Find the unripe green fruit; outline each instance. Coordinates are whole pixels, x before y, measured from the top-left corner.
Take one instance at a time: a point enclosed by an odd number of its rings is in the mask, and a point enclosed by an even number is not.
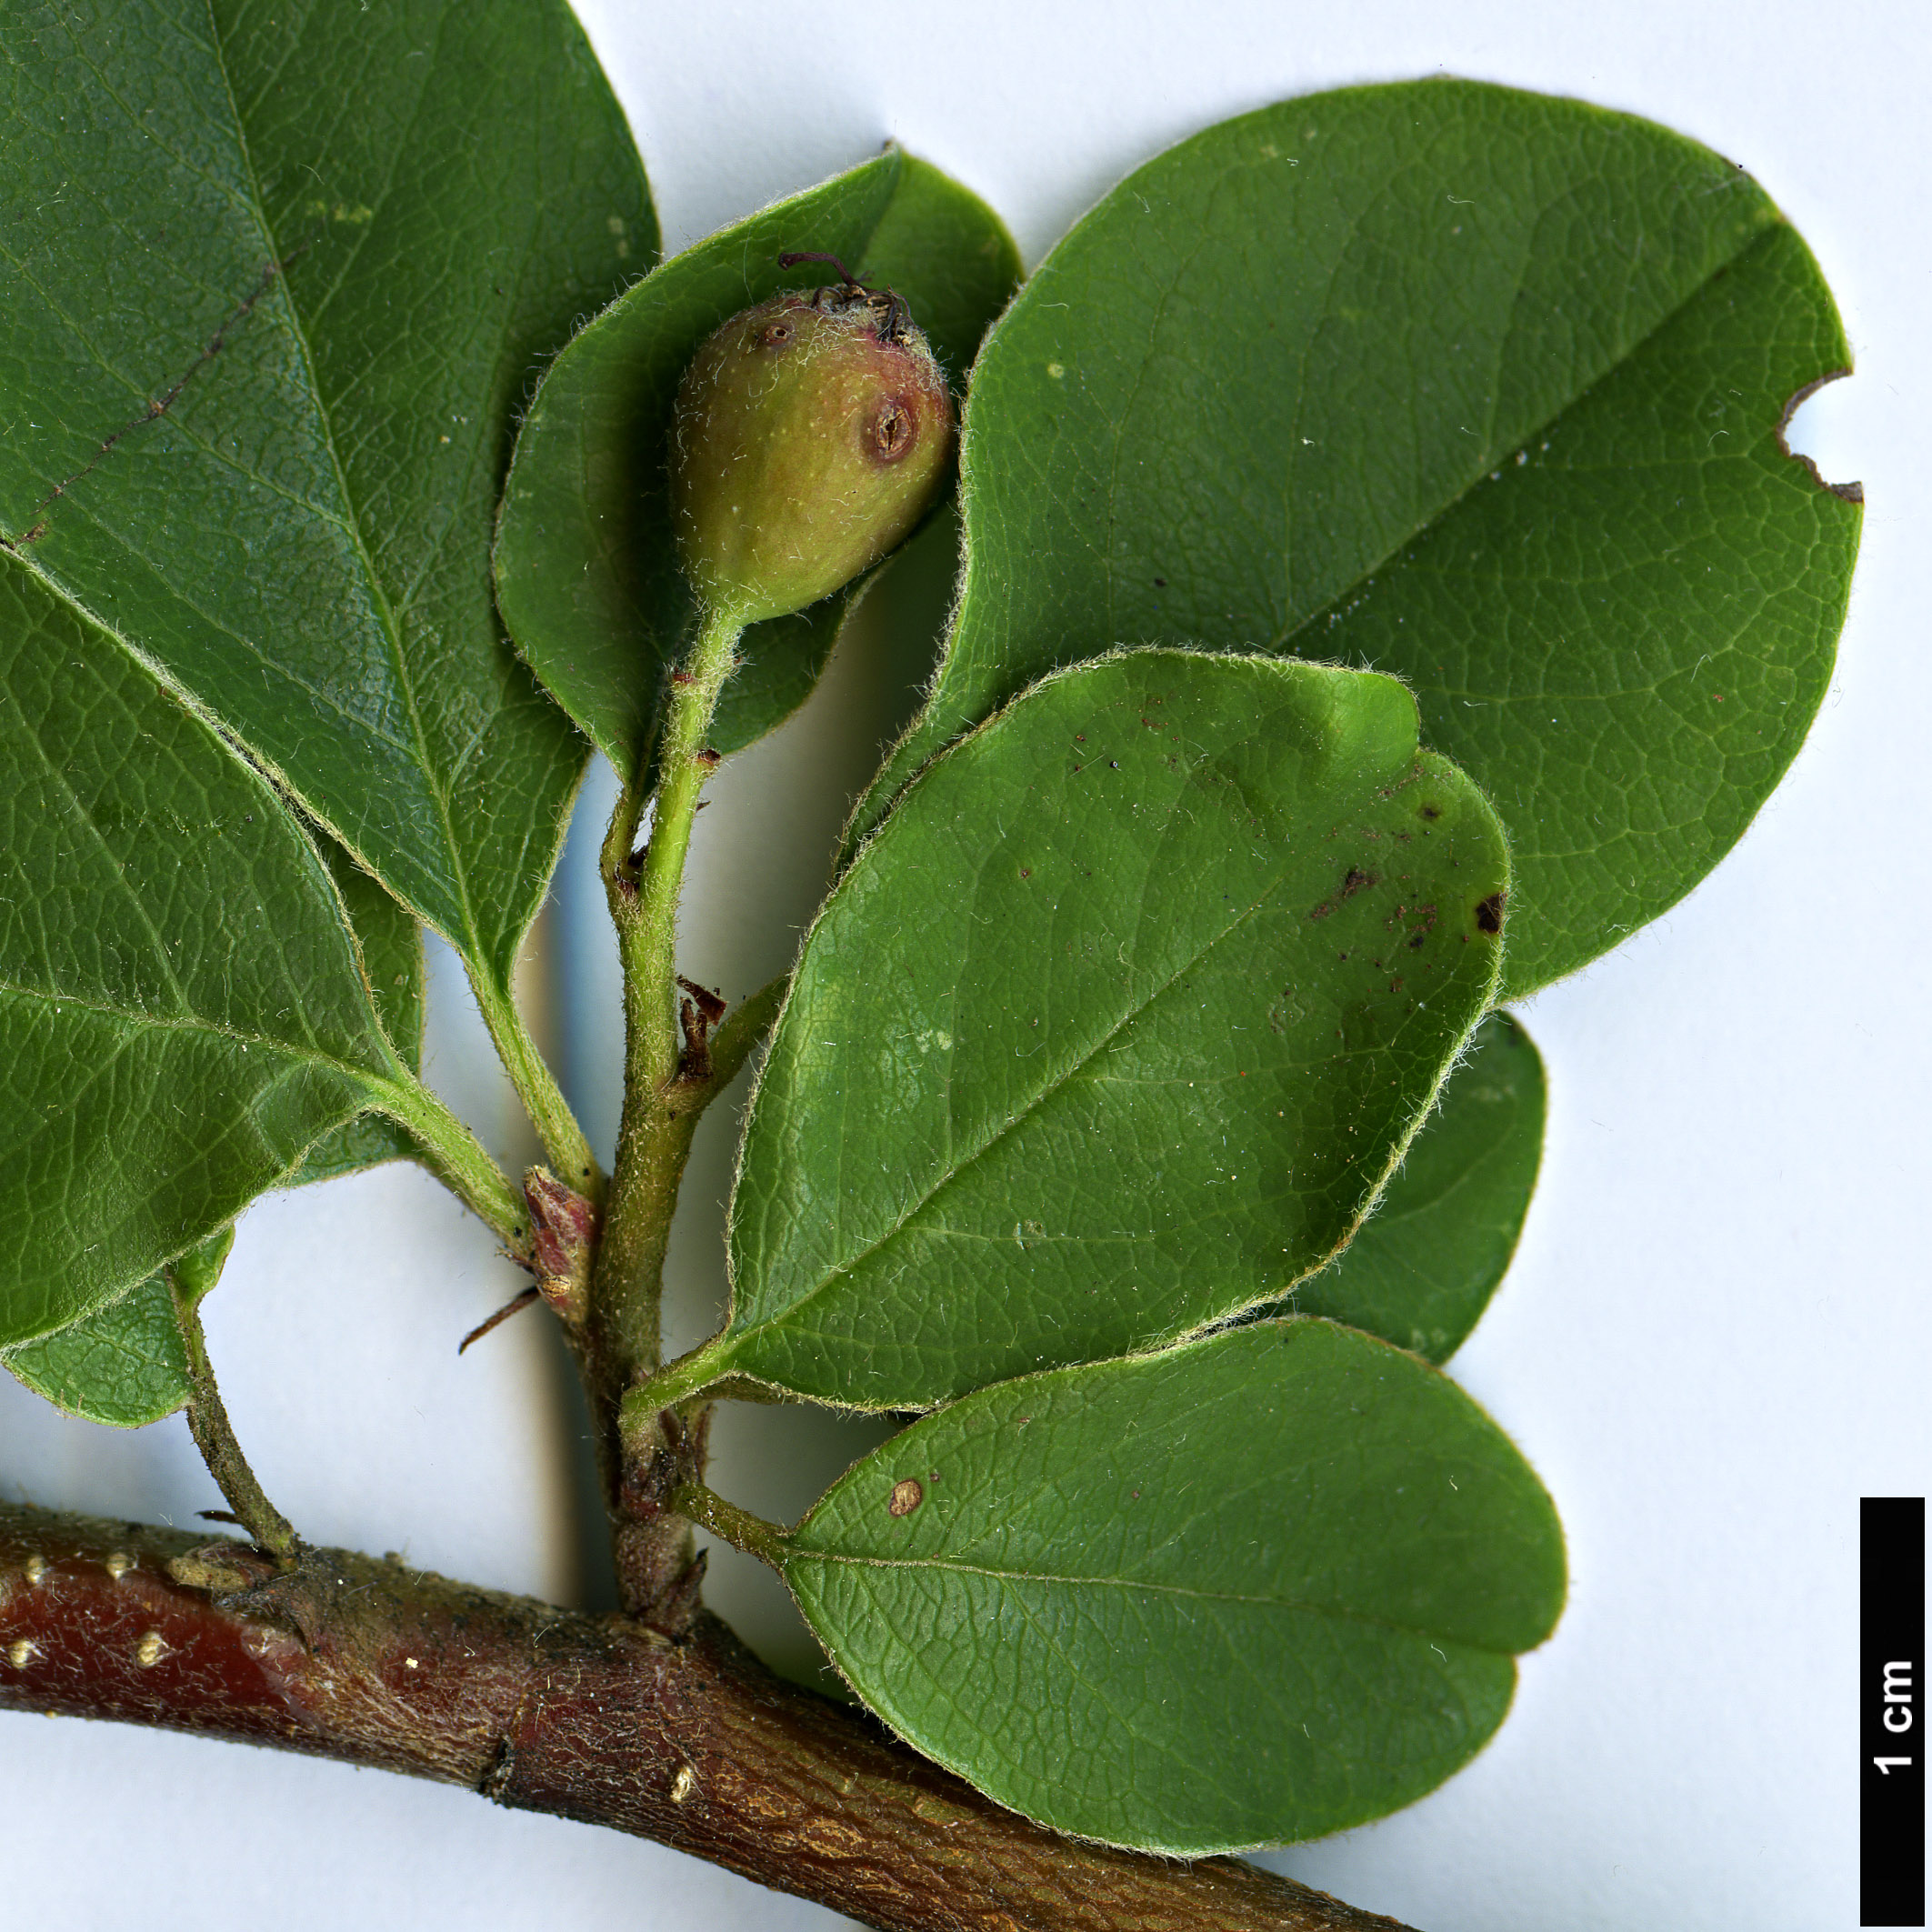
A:
[[[673,486],[680,547],[687,575],[706,606],[747,623],[797,611],[838,588],[879,559],[914,528],[940,486],[953,433],[952,407],[944,375],[896,296],[851,285],[783,294],[732,317],[702,345],[681,383],[676,404]]]

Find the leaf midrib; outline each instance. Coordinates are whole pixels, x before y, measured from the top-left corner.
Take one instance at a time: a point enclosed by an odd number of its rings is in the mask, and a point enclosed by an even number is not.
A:
[[[247,1048],[256,1047],[295,1062],[319,1066],[343,1075],[365,1089],[375,1099],[390,1086],[404,1086],[407,1077],[397,1064],[393,1079],[316,1047],[307,1047],[223,1024],[198,1014],[160,1016],[85,995],[54,991],[0,978],[0,1005],[11,1001],[60,1008],[74,1007],[131,1028],[151,1032],[200,1033]]]
[[[327,407],[303,315],[285,274],[280,279],[291,334],[299,355],[325,447],[346,515],[344,526],[366,582],[414,739],[415,759],[437,813],[465,931],[445,935],[467,961],[482,958],[466,866],[455,838],[450,799],[442,776],[431,759],[417,696],[390,596],[365,541],[360,503],[353,492],[338,448],[335,416]],[[270,260],[281,261],[280,248],[263,200],[261,185],[212,0],[205,0],[212,58],[222,83],[246,181],[248,209]],[[387,868],[377,866],[312,802],[305,800],[357,861],[380,878]],[[439,16],[439,35],[447,19],[446,12]]]
[[[1376,576],[1387,570],[1399,553],[1441,524],[1481,486],[1509,452],[1491,450],[1465,484],[1306,618],[1281,627],[1262,648],[1274,655],[1301,655],[1294,647],[1296,641],[1366,589]],[[1524,432],[1518,448],[1545,435],[1617,373],[1710,289],[1713,284],[1787,225],[1774,209],[1741,246],[1717,265],[1710,273],[1614,360],[1546,417]],[[1507,345],[1507,335],[1497,352]]]
[[[1516,1653],[1415,1624],[1291,1597],[1256,1596],[1234,1591],[1216,1591],[1124,1577],[1082,1576],[1046,1571],[1006,1570],[951,1558],[864,1557],[794,1544],[787,1547],[786,1562],[794,1558],[869,1569],[936,1571],[986,1578],[998,1584],[1016,1587],[1027,1584],[1072,1588],[1093,1587],[1307,1615],[1330,1621],[1393,1632],[1486,1656],[1510,1659]]]
[[[341,530],[352,548],[368,590],[414,741],[405,743],[355,719],[356,726],[375,740],[409,754],[414,766],[422,776],[435,806],[444,835],[444,845],[469,946],[458,946],[468,957],[476,956],[476,926],[466,866],[455,836],[450,800],[443,778],[431,759],[416,696],[388,592],[369,552],[362,529],[360,506],[349,486],[337,446],[335,420],[325,401],[306,330],[293,291],[285,274],[280,277],[288,328],[300,359],[343,511],[339,517],[306,502],[301,506]],[[220,77],[245,185],[241,191],[188,161],[168,144],[162,144],[165,152],[196,177],[205,180],[250,220],[265,258],[279,264],[282,256],[262,198],[260,176],[255,164],[212,0],[205,0],[208,56]],[[131,125],[143,125],[143,117],[134,112],[102,67],[70,39],[75,59],[86,68]],[[366,869],[381,877],[386,868],[376,866],[317,800],[305,796],[305,804]],[[276,661],[271,667],[346,717],[345,707]],[[98,366],[125,385],[126,377],[105,360],[89,333],[69,320],[77,339],[86,344]],[[78,611],[85,609],[78,599],[35,564],[29,564],[40,580]],[[228,625],[215,626],[245,646],[261,662],[268,663],[257,640],[240,638]],[[205,621],[212,621],[172,584],[168,592]],[[190,440],[225,462],[228,459],[202,438],[191,435]],[[6,258],[37,290],[39,285],[9,251]],[[118,634],[88,613],[89,619],[112,636]],[[43,298],[56,314],[64,312],[43,293]],[[447,12],[439,16],[439,34],[447,25]],[[180,687],[172,674],[163,673],[170,684]],[[116,541],[127,540],[115,531]],[[455,942],[460,936],[446,934]]]
[[[261,639],[244,634],[211,611],[182,587],[170,584],[167,592],[175,603],[246,653],[255,663],[279,681],[305,695],[365,738],[410,757],[413,749],[407,741],[351,713],[342,701],[287,664],[269,656]],[[117,642],[146,662],[146,656],[85,604],[70,586],[48,573],[35,559],[15,548],[14,556],[88,624],[115,636]],[[91,506],[71,499],[73,516],[91,522],[127,555],[165,581],[165,574],[132,536],[104,522]],[[172,669],[155,661],[155,676],[184,696],[195,698]],[[251,744],[248,755],[265,769],[280,767]],[[315,801],[305,799],[305,809],[335,829]],[[350,532],[349,525],[330,516],[325,519],[335,526]],[[226,735],[236,735],[223,720],[216,726]],[[227,460],[204,443],[217,461]],[[349,844],[337,831],[338,843]]]
[[[1280,885],[1286,870],[1279,867],[1265,890],[1160,983],[1138,1006],[1126,1012],[1056,1080],[1044,1086],[962,1161],[951,1166],[936,1186],[912,1201],[879,1236],[825,1275],[814,1286],[771,1316],[738,1330],[732,1339],[735,1346],[782,1325],[853,1272],[900,1234],[906,1226],[1049,1101],[1070,1085],[1127,1026],[1153,1006],[1186,973],[1262,909]],[[1170,822],[1180,794],[1162,821]]]

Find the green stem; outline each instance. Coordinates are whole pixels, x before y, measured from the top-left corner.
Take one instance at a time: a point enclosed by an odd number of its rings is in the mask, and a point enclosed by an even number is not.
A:
[[[671,681],[660,739],[644,756],[620,796],[603,847],[602,868],[623,966],[626,1013],[624,1104],[584,1326],[573,1338],[590,1407],[613,1535],[620,1603],[633,1614],[687,1619],[694,1606],[689,1525],[665,1504],[668,1487],[702,1467],[703,1421],[675,1435],[652,1426],[626,1436],[619,1426],[625,1391],[661,1363],[660,1308],[664,1262],[678,1192],[699,1117],[720,1086],[711,1055],[683,1050],[676,964],[676,912],[699,794],[717,758],[706,745],[719,692],[733,669],[742,623],[729,613],[706,610],[693,648]],[[633,858],[643,809],[645,780],[655,761],[657,782],[649,845],[641,858]],[[753,1037],[733,1034],[732,1048],[740,1065]]]
[[[686,1129],[679,1139],[666,1136],[658,1150],[668,1171],[668,1196],[659,1206],[662,1230],[666,1233],[692,1127],[707,1104],[733,1080],[772,1026],[788,988],[789,975],[778,976],[727,1014],[710,1040],[710,1071],[702,1082],[684,1082],[679,1094],[686,1109]],[[631,1373],[646,1378],[631,1386],[616,1385],[622,1396],[616,1421],[626,1454],[635,1459],[649,1457],[660,1414],[712,1386],[728,1373],[726,1339],[721,1334],[665,1367],[655,1359],[635,1363]]]
[[[727,1014],[710,1038],[711,1084],[714,1093],[728,1085],[774,1024],[789,986],[789,974],[776,976]]]
[[[529,1211],[522,1195],[468,1128],[422,1084],[405,1074],[375,1087],[375,1105],[407,1128],[430,1156],[444,1181],[520,1256],[529,1246]]]
[[[730,1340],[721,1334],[656,1371],[626,1393],[622,1402],[621,1423],[626,1443],[641,1444],[655,1427],[657,1416],[665,1410],[675,1408],[714,1386],[729,1373]]]
[[[186,1352],[191,1391],[186,1412],[194,1441],[235,1517],[259,1547],[285,1561],[297,1554],[299,1543],[291,1525],[267,1498],[237,1444],[210,1365],[197,1306],[217,1275],[227,1248],[223,1243],[220,1255],[210,1258],[211,1250],[196,1250],[166,1271],[176,1322]]]
[[[781,1569],[791,1533],[734,1505],[700,1484],[679,1485],[672,1497],[673,1507],[683,1516],[715,1533],[735,1547],[756,1557],[776,1569]]]
[[[594,1203],[601,1198],[605,1180],[586,1138],[530,1034],[513,997],[486,972],[472,967],[469,976],[478,1006],[500,1057],[536,1130],[549,1163],[558,1177]]]
[[[649,844],[639,870],[632,915],[620,928],[627,999],[626,1084],[646,1092],[666,1085],[677,1074],[679,1053],[675,956],[677,908],[697,800],[716,758],[705,748],[719,693],[736,664],[735,649],[745,626],[731,614],[706,611],[690,656],[674,680],[668,716],[658,759],[658,784]]]
[[[591,1346],[603,1386],[593,1394],[611,1405],[634,1378],[658,1366],[662,1265],[676,1195],[698,1116],[716,1090],[713,1079],[684,1081],[676,971],[676,912],[698,796],[716,758],[705,748],[719,692],[735,666],[735,649],[744,626],[729,613],[706,612],[690,656],[674,678],[656,762],[658,781],[648,848],[634,867],[631,854],[642,809],[642,768],[620,798],[603,852],[606,890],[618,936],[626,999],[625,1101],[591,1298]]]

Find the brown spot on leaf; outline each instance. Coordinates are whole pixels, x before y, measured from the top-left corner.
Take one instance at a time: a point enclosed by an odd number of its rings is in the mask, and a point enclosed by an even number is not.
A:
[[[1500,934],[1502,927],[1505,894],[1497,890],[1479,902],[1475,910],[1476,922],[1479,930],[1489,935]]]
[[[924,1488],[919,1480],[912,1477],[896,1481],[892,1490],[888,1503],[888,1512],[894,1518],[901,1518],[908,1516],[919,1507],[924,1499]]]

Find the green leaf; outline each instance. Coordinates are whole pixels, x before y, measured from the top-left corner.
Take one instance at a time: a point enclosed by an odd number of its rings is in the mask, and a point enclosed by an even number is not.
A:
[[[353,864],[333,842],[323,838],[316,845],[334,880],[357,942],[375,1010],[400,1058],[412,1072],[420,1072],[425,1020],[425,961],[419,927],[405,909],[375,880]]]
[[[339,1126],[312,1146],[295,1167],[274,1185],[289,1189],[338,1177],[400,1159],[420,1160],[424,1156],[420,1146],[398,1122],[378,1113],[363,1113]]]
[[[70,1416],[130,1429],[159,1420],[184,1406],[192,1393],[187,1360],[165,1276],[157,1271],[119,1299],[48,1336],[0,1355],[0,1360],[19,1381]]]
[[[1416,751],[1414,700],[1394,679],[1296,663],[1137,652],[1047,680],[935,766],[908,796],[836,890],[806,944],[751,1111],[731,1218],[733,1312],[708,1365],[856,1408],[921,1408],[1036,1367],[1148,1348],[1282,1294],[1347,1238],[1494,990],[1506,853],[1490,808],[1453,766]]]
[[[54,1333],[0,1354],[0,1362],[24,1384],[68,1415],[108,1426],[132,1429],[156,1421],[185,1406],[193,1393],[191,1369],[166,1270],[147,1277],[126,1295]],[[185,1274],[191,1308],[214,1286],[234,1241],[234,1226],[225,1226],[174,1265],[177,1277]]]
[[[408,1077],[380,1028],[331,876],[271,786],[107,634],[88,625],[8,553],[0,556],[0,1346],[37,1337],[90,1313],[233,1218],[249,1198],[285,1172],[316,1137]]]
[[[1018,275],[1017,251],[998,219],[980,200],[924,162],[895,150],[724,231],[667,262],[612,305],[571,343],[545,376],[519,438],[504,502],[495,561],[500,606],[519,648],[553,694],[622,774],[636,770],[665,672],[686,646],[696,616],[676,555],[668,506],[669,421],[677,385],[695,350],[723,320],[784,287],[817,285],[832,273],[817,264],[780,271],[777,255],[804,249],[838,254],[861,278],[896,286],[958,388],[986,328],[1008,299]],[[737,750],[780,723],[811,691],[844,619],[870,579],[795,616],[752,626],[739,646],[744,664],[724,693],[710,740],[719,751]]]
[[[425,1007],[425,960],[419,927],[409,913],[323,834],[317,834],[316,844],[334,877],[360,949],[377,1012],[405,1066],[420,1074]],[[314,1145],[282,1185],[293,1187],[348,1174],[393,1160],[420,1158],[421,1147],[403,1126],[387,1116],[371,1113],[345,1123]]]
[[[1545,1082],[1540,1056],[1521,1025],[1507,1015],[1493,1014],[1476,1031],[1468,1056],[1445,1083],[1438,1108],[1422,1126],[1376,1206],[1347,1247],[1328,1267],[1299,1285],[1285,1309],[1328,1316],[1370,1332],[1439,1364],[1451,1356],[1476,1324],[1508,1266],[1527,1214],[1539,1166],[1545,1117]]]
[[[232,1223],[175,1260],[165,1272],[171,1276],[178,1312],[184,1316],[194,1315],[218,1282],[235,1241],[235,1229]]]
[[[493,609],[486,550],[514,421],[540,359],[656,252],[656,219],[623,120],[580,30],[561,0],[430,0],[405,8],[262,7],[230,0],[130,0],[91,16],[34,5],[10,34],[0,275],[0,528],[46,582],[127,640],[229,731],[351,852],[500,989],[539,901],[582,759],[582,745],[510,651]]]
[[[1545,1640],[1560,1613],[1566,1581],[1561,1533],[1547,1495],[1506,1436],[1455,1384],[1409,1356],[1350,1330],[1306,1319],[1253,1325],[1157,1356],[1056,1371],[988,1388],[916,1425],[860,1462],[816,1506],[783,1550],[783,1572],[813,1627],[862,1698],[912,1744],[1002,1802],[1055,1828],[1186,1857],[1316,1836],[1386,1814],[1430,1790],[1476,1753],[1507,1710],[1517,1654]]]
[[[1567,101],[1462,82],[1433,81],[1311,95],[1213,127],[1129,176],[1054,250],[986,345],[964,429],[966,586],[934,698],[855,825],[866,830],[920,761],[1044,671],[1123,644],[1175,640],[1373,666],[1405,677],[1420,700],[1426,743],[1461,764],[1494,800],[1508,828],[1517,880],[1507,981],[1517,996],[1577,966],[1677,901],[1730,847],[1788,764],[1827,687],[1862,513],[1782,448],[1781,423],[1799,393],[1849,363],[1849,349],[1816,263],[1760,188],[1729,162],[1655,125]]]

